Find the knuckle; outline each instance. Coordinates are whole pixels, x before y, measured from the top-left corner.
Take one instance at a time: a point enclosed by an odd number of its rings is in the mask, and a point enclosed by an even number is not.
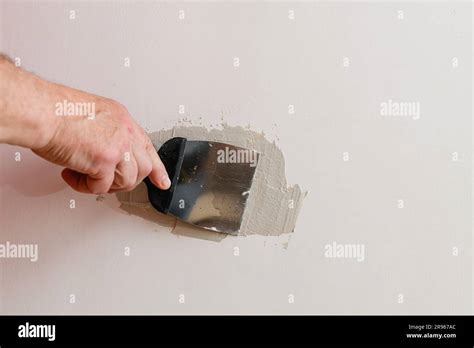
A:
[[[136,186],[136,184],[135,180],[129,180],[131,181],[124,182],[122,186],[121,185],[121,190],[124,191],[129,191],[133,190]]]
[[[123,191],[128,192],[128,191],[132,191],[136,186],[137,185],[131,185],[124,187]]]
[[[151,162],[147,162],[142,165],[140,169],[141,173],[140,171],[141,176],[145,176],[149,174],[152,170],[153,168]]]
[[[155,150],[153,145],[150,139],[145,135],[144,138],[144,143],[145,141],[144,147],[145,145],[145,150],[148,151]]]
[[[132,177],[131,175],[123,178],[122,184],[122,188],[126,190],[135,186],[136,181],[135,177]]]
[[[121,151],[117,148],[108,148],[100,153],[98,157],[100,161],[105,163],[108,164],[115,164],[119,162],[121,158]]]
[[[87,168],[87,174],[93,177],[97,177],[101,171],[102,165],[101,167],[100,161],[96,160],[94,162],[90,164]]]

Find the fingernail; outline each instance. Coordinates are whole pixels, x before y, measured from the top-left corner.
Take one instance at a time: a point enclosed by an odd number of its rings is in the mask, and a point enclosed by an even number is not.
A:
[[[162,187],[166,188],[166,189],[170,187],[171,183],[171,182],[168,176],[166,174],[162,176],[160,182],[162,186]]]

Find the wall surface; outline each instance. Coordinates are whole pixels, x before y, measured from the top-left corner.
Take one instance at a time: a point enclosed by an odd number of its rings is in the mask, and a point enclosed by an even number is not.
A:
[[[219,129],[223,123],[262,132],[283,151],[288,184],[299,184],[306,194],[294,233],[273,237],[254,235],[215,241],[172,233],[174,222],[160,225],[121,210],[116,195],[100,197],[73,192],[60,178],[60,169],[34,156],[29,150],[5,145],[0,146],[0,242],[38,244],[38,260],[0,258],[0,312],[4,314],[221,313],[468,313],[472,312],[472,49],[472,5],[467,2],[402,3],[342,2],[235,2],[222,4],[213,2],[25,2],[1,1],[0,6],[0,49],[26,68],[47,79],[116,99],[125,104],[138,122],[150,132],[189,124]],[[358,259],[337,251],[341,245],[357,245],[363,252]],[[394,108],[408,104],[414,108],[397,113]]]

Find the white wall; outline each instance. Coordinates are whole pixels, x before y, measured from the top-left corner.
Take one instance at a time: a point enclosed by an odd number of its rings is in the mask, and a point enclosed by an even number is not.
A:
[[[4,2],[0,4],[2,50],[13,57],[20,57],[24,67],[48,79],[117,99],[126,105],[137,120],[150,131],[172,127],[181,118],[177,106],[186,105],[186,118],[210,126],[225,122],[263,131],[285,152],[287,179],[308,190],[294,235],[273,239],[259,236],[228,238],[219,243],[171,235],[170,228],[120,213],[114,195],[104,201],[74,192],[61,182],[59,169],[35,157],[26,149],[0,146],[0,242],[38,243],[39,261],[0,259],[0,308],[3,313],[420,313],[470,313],[472,294],[471,97],[472,93],[471,4],[447,2],[425,3],[305,3],[123,2],[119,3],[67,2]],[[365,245],[365,261],[325,258],[325,246],[334,242]],[[420,118],[380,115],[380,103],[389,100],[418,102],[421,106]],[[13,161],[17,150],[22,153],[22,162]],[[131,68],[123,67],[124,57],[130,57]],[[459,161],[452,162],[452,152],[459,152]],[[235,56],[241,60],[238,69],[232,65]],[[452,58],[458,56],[459,66],[453,69]],[[295,114],[288,115],[289,104],[295,105]],[[74,20],[68,19],[71,9],[77,12]],[[185,11],[185,20],[178,19],[180,9]],[[180,294],[185,294],[185,304],[178,303]],[[349,57],[349,66],[343,67],[343,57]],[[68,207],[72,198],[76,201],[76,209]],[[349,161],[343,161],[343,152],[349,152]],[[125,247],[130,247],[131,256],[124,256]],[[71,293],[77,297],[74,304],[69,303]],[[240,247],[240,256],[233,255],[236,246]],[[459,248],[459,256],[453,256],[453,247]],[[294,295],[295,303],[288,303],[289,295]],[[294,20],[289,19],[289,10],[294,10]],[[404,18],[399,20],[398,11],[403,10]],[[405,208],[396,207],[401,198]]]

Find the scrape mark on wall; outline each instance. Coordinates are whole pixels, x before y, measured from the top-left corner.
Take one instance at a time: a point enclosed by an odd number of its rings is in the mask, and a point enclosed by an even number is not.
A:
[[[255,150],[261,154],[259,161],[243,218],[240,235],[248,235],[257,234],[267,236],[277,236],[293,232],[304,195],[298,185],[287,186],[284,160],[282,152],[275,144],[267,140],[263,134],[239,127],[234,127],[224,124],[222,128],[210,130],[204,127],[196,126],[180,126],[167,130],[150,133],[149,135],[153,142],[162,143],[173,137],[184,137],[190,140],[205,140],[222,142]],[[117,197],[121,204],[120,208],[129,213],[165,226],[176,224],[172,233],[196,238],[219,241],[226,237],[226,234],[204,230],[179,221],[156,211],[148,201],[147,193],[145,185],[139,185],[134,191],[126,193],[117,193]]]

